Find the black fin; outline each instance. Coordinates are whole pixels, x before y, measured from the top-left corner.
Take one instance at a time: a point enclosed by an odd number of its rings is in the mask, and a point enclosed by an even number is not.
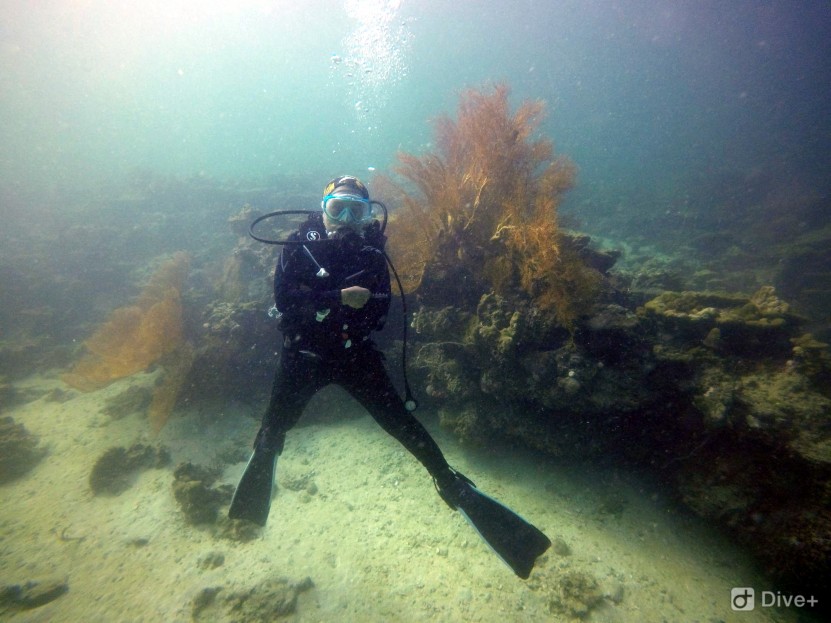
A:
[[[551,542],[545,534],[510,509],[467,483],[456,501],[458,509],[478,532],[483,539],[502,560],[522,579],[528,579],[537,558],[550,547]]]
[[[232,499],[228,515],[232,519],[244,519],[252,522],[260,526],[265,526],[270,508],[277,454],[269,452],[265,452],[261,450],[253,453],[240,480]]]

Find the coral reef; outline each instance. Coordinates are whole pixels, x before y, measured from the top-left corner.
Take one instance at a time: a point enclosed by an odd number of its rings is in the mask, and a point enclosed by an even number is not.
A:
[[[601,273],[587,264],[558,226],[557,209],[565,192],[572,186],[576,169],[568,159],[555,155],[551,141],[535,137],[544,108],[541,102],[527,101],[512,113],[508,100],[509,90],[503,83],[488,91],[467,90],[461,95],[456,121],[444,116],[435,125],[437,151],[420,156],[399,152],[397,172],[417,193],[412,193],[399,186],[397,196],[404,206],[395,213],[390,236],[390,247],[408,291],[419,290],[420,297],[439,298],[453,290],[458,300],[474,302],[488,290],[507,295],[518,289],[533,300],[537,307],[555,312],[562,325],[569,327],[594,303],[601,286]]]
[[[682,501],[702,516],[721,522],[747,544],[781,583],[823,587],[831,573],[827,541],[831,455],[831,364],[825,340],[806,332],[806,321],[768,285],[758,285],[754,294],[688,289],[697,286],[759,283],[758,278],[742,279],[757,264],[739,250],[731,260],[735,275],[667,257],[656,259],[647,251],[640,263],[611,274],[618,254],[594,251],[588,238],[564,232],[557,217],[558,202],[573,181],[573,168],[566,160],[554,159],[550,143],[530,140],[542,107],[526,103],[512,116],[504,85],[490,92],[464,92],[456,120],[441,118],[436,127],[436,150],[419,157],[401,153],[397,172],[407,184],[384,183],[402,205],[391,222],[391,249],[420,305],[411,323],[416,332],[412,367],[441,423],[464,442],[485,445],[510,439],[555,455],[619,461],[645,466],[675,480]],[[794,277],[783,289],[797,292],[813,311],[827,299],[824,246],[805,242],[801,257],[811,257],[810,287],[796,261],[782,270]],[[552,608],[569,616],[582,617],[588,609],[570,608],[567,590]],[[722,244],[727,255],[736,249],[732,240],[711,238],[696,244]]]
[[[778,291],[796,303],[799,312],[819,321],[827,320],[829,307],[831,307],[831,226],[826,226],[809,229],[807,234],[794,240],[789,240],[787,246],[783,251],[783,259],[779,264],[774,283]],[[821,209],[825,215],[831,205],[826,198]],[[787,240],[781,233],[777,232],[777,240]]]
[[[827,347],[810,335],[801,333],[803,320],[790,314],[788,306],[778,299],[772,288],[766,287],[750,297],[715,295],[707,293],[666,293],[646,304],[641,313],[658,335],[653,348],[657,373],[676,379],[665,388],[675,390],[678,422],[676,429],[677,455],[664,467],[671,467],[683,501],[700,515],[726,526],[755,553],[781,585],[803,589],[826,586],[831,579],[831,545],[826,537],[831,531],[831,498],[827,487],[831,477],[831,390],[826,381],[830,370]]]
[[[412,320],[417,339],[412,364],[443,425],[466,443],[484,445],[514,439],[550,454],[576,458],[620,461],[645,466],[674,481],[681,500],[700,515],[723,524],[755,553],[781,585],[824,586],[831,575],[828,535],[831,507],[827,484],[831,475],[831,361],[826,344],[804,332],[804,319],[792,313],[770,286],[749,295],[703,292],[663,292],[638,308],[629,301],[600,304],[570,332],[523,298],[485,294],[473,312],[452,307],[421,307]]]
[[[675,341],[697,341],[726,355],[769,357],[791,352],[790,339],[804,320],[790,313],[788,304],[777,298],[771,286],[764,286],[751,297],[734,294],[702,292],[665,292],[643,305],[646,316],[661,317],[661,325],[673,335]]]
[[[129,448],[121,447],[111,447],[97,460],[91,472],[89,479],[90,487],[94,495],[119,495],[130,487],[137,471],[150,468],[162,468],[170,462],[170,454],[165,448],[147,446],[143,444],[135,444]]]
[[[797,454],[789,453],[777,445],[761,443],[752,436],[733,433],[712,437],[691,456],[685,458],[676,476],[683,501],[699,515],[727,527],[760,561],[766,570],[781,586],[804,591],[819,590],[831,583],[831,544],[827,536],[831,533],[831,492],[828,485],[831,473],[826,446],[825,462],[806,462]]]
[[[831,355],[829,351],[828,344],[815,339],[811,333],[806,333],[790,340],[793,345],[793,357],[790,361],[793,368],[812,382],[817,387],[831,387]]]
[[[270,304],[267,293],[254,300],[240,301],[234,304],[222,300],[209,302],[204,305],[202,313],[202,324],[195,329],[197,346],[194,350],[192,367],[185,381],[188,396],[191,400],[232,399],[248,402],[261,398],[269,391],[279,336],[276,322],[266,314]]]
[[[0,485],[18,478],[34,468],[37,464],[47,453],[46,449],[39,446],[38,438],[33,435],[21,424],[16,423],[12,417],[0,417]]]
[[[438,403],[441,422],[467,442],[483,443],[491,436],[516,436],[534,447],[559,454],[574,445],[573,433],[562,435],[557,425],[575,414],[597,418],[607,418],[637,410],[651,400],[646,368],[642,361],[645,351],[638,334],[640,321],[635,315],[616,305],[599,306],[596,313],[573,336],[552,317],[524,301],[488,294],[482,297],[474,315],[449,307],[433,312],[423,307],[415,314],[413,323],[419,340],[412,361],[427,395]],[[599,445],[600,437],[596,431],[586,431]],[[551,413],[545,419],[529,413]]]
[[[256,242],[247,235],[248,224],[261,213],[246,204],[240,211],[229,218],[228,223],[236,237],[236,242],[229,254],[197,275],[195,281],[202,282],[194,306],[201,312],[189,328],[195,345],[192,364],[183,384],[188,401],[235,400],[249,402],[263,398],[269,392],[276,352],[275,345],[279,339],[276,321],[266,313],[273,303],[272,284],[278,250],[273,246]],[[280,231],[276,236],[288,233]]]
[[[692,406],[702,417],[707,428],[725,427],[744,430],[766,443],[782,446],[810,461],[830,462],[828,431],[831,397],[826,380],[831,368],[826,345],[801,332],[802,319],[790,314],[788,306],[777,298],[771,287],[765,287],[751,297],[705,293],[664,293],[646,304],[641,313],[666,338],[654,346],[653,354],[658,362],[667,362],[678,371],[686,368]]]
[[[43,310],[24,310],[21,314],[26,314],[32,318],[32,327],[26,327],[32,334],[22,332],[17,335],[8,335],[8,329],[4,330],[4,335],[0,339],[0,370],[4,370],[4,376],[13,379],[23,378],[55,363],[63,358],[63,354],[59,357],[55,352],[56,344],[42,333],[42,326],[38,325],[37,321],[42,322],[44,326],[56,321],[51,315]]]
[[[627,240],[603,241],[626,252],[593,250],[598,243],[568,231],[559,204],[574,178],[574,168],[537,135],[542,106],[531,102],[511,111],[505,86],[463,93],[456,118],[438,121],[433,153],[401,156],[397,181],[372,180],[373,194],[391,205],[390,250],[414,302],[411,383],[427,413],[468,444],[514,444],[562,457],[643,467],[673,485],[680,501],[699,515],[728,529],[753,552],[782,586],[827,588],[830,578],[831,364],[828,347],[829,265],[828,198],[823,198],[800,210],[774,210],[779,220],[760,219],[757,207],[707,201],[714,213],[693,231],[678,227],[676,210],[653,232],[633,205],[616,206]],[[230,401],[266,401],[280,335],[267,313],[277,248],[250,241],[246,226],[267,207],[304,208],[317,204],[317,178],[279,180],[257,188],[229,187],[205,179],[181,180],[144,175],[115,200],[102,197],[90,202],[92,218],[79,223],[77,211],[54,211],[27,240],[9,239],[0,276],[4,299],[0,348],[0,405],[4,408],[36,399],[65,400],[75,393],[17,384],[24,375],[70,365],[78,350],[73,338],[91,333],[88,322],[128,301],[138,266],[153,265],[160,254],[185,248],[193,264],[188,290],[153,287],[130,308],[123,308],[89,340],[90,353],[74,372],[76,385],[91,389],[155,364],[165,367],[151,419],[158,429],[177,400],[210,401],[217,412]],[[129,485],[135,469],[155,465],[157,456],[136,448],[110,449],[89,479],[94,490],[116,493]],[[33,466],[45,452],[20,426],[0,419],[13,441],[0,448],[0,465]],[[188,505],[204,496],[216,508],[212,481],[190,474],[178,484]],[[113,417],[143,409],[152,400],[146,391],[122,396],[104,409]],[[257,528],[219,518],[211,533],[237,541],[258,537]],[[233,590],[208,589],[200,620],[223,620],[221,596]],[[564,592],[551,596],[552,611],[575,617],[586,610]],[[280,484],[313,496],[314,482],[301,474]],[[152,338],[138,350],[120,344],[138,340],[143,331]],[[621,508],[613,499],[601,509],[611,518]],[[185,340],[193,344],[192,356],[172,346]],[[661,254],[659,244],[679,246],[673,254]],[[394,313],[386,337],[396,337]],[[580,215],[598,207],[581,203]],[[25,461],[12,453],[32,450]],[[591,590],[591,581],[571,583]]]

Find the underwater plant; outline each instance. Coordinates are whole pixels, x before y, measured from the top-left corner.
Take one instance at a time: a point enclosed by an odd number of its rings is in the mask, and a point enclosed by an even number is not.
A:
[[[593,302],[599,290],[601,278],[568,244],[558,222],[557,211],[565,192],[573,186],[577,169],[568,158],[555,155],[552,141],[536,135],[545,109],[542,101],[525,101],[513,112],[509,102],[509,87],[500,83],[489,89],[462,92],[455,121],[445,116],[435,122],[435,150],[420,156],[399,152],[399,165],[393,170],[407,182],[397,186],[401,204],[395,215],[389,243],[407,291],[416,291],[426,279],[458,287],[460,283],[472,284],[477,297],[490,291],[502,294],[525,293],[540,309],[553,310],[562,324],[569,327]]]

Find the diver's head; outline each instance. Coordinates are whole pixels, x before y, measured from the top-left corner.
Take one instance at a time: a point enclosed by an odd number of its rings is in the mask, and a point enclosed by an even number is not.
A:
[[[350,176],[340,176],[330,181],[324,189],[324,194],[321,204],[325,228],[329,232],[333,232],[343,229],[358,231],[373,219],[372,206],[366,186],[357,178]]]

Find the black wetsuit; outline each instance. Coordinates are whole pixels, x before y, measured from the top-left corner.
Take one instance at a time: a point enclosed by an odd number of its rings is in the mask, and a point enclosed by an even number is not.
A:
[[[281,359],[275,375],[270,402],[255,443],[255,449],[278,454],[282,452],[286,433],[296,424],[308,402],[318,390],[330,383],[339,384],[361,403],[383,429],[404,445],[440,483],[452,477],[449,467],[438,446],[420,422],[406,408],[385,371],[382,355],[370,338],[371,332],[383,328],[390,305],[390,278],[383,252],[384,238],[376,223],[365,228],[362,236],[351,231],[337,240],[318,243],[313,241],[326,237],[321,215],[312,215],[292,236],[291,240],[308,240],[310,244],[286,246],[276,266],[274,284],[275,303],[282,315],[280,320],[283,340]],[[360,310],[341,304],[341,290],[350,286],[362,286],[374,295]]]

